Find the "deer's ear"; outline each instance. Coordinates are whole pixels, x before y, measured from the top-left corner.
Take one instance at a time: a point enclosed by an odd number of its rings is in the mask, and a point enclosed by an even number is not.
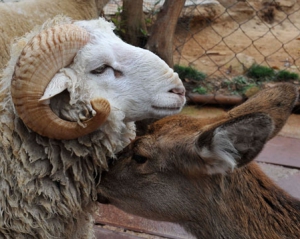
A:
[[[239,167],[248,163],[254,159],[257,156],[264,146],[270,135],[274,129],[274,124],[272,120],[268,115],[261,113],[255,113],[239,117],[215,126],[208,130],[201,133],[198,137],[196,145],[198,155],[202,160],[205,166],[206,173],[211,174],[221,173],[224,174],[227,172],[231,171],[237,166]]]

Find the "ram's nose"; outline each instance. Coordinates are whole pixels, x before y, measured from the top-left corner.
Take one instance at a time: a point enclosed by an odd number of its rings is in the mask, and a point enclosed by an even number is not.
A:
[[[186,91],[184,87],[175,87],[177,88],[173,88],[168,92],[172,93],[177,94],[181,96],[185,96],[185,93]]]

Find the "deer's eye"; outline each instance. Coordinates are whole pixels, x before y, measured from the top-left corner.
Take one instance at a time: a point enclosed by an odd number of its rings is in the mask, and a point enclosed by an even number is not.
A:
[[[144,164],[147,160],[147,158],[143,156],[135,154],[132,156],[132,160],[136,161],[136,163],[140,164]]]

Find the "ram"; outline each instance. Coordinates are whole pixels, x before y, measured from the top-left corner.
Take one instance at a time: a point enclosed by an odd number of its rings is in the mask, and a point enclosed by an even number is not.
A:
[[[177,74],[161,59],[149,51],[135,47],[125,43],[113,33],[113,25],[103,19],[77,22],[65,17],[57,17],[17,41],[13,46],[12,55],[1,82],[0,95],[0,215],[0,238],[93,238],[92,222],[97,196],[96,187],[100,183],[102,170],[107,169],[107,159],[126,146],[135,136],[135,120],[147,118],[157,118],[176,113],[180,111],[185,102],[185,90]]]
[[[295,239],[300,238],[300,201],[294,198],[280,188],[265,175],[253,160],[262,149],[267,141],[278,133],[286,121],[297,99],[297,89],[293,85],[283,84],[260,92],[243,104],[231,110],[222,116],[208,119],[198,119],[180,115],[167,117],[156,122],[150,126],[147,134],[136,139],[119,155],[119,159],[104,176],[99,188],[98,201],[105,203],[110,203],[130,213],[156,220],[162,220],[178,223],[197,238],[204,238],[217,239],[223,238],[238,239],[280,239],[284,238]]]
[[[97,19],[103,7],[109,0],[21,0],[20,2],[2,3],[0,1],[0,30],[1,34],[0,39],[0,74],[10,58],[10,54],[9,52],[11,43],[14,38],[23,36],[27,32],[33,29],[36,25],[40,25],[50,18],[52,18],[58,14],[62,14],[76,20],[84,20]]]

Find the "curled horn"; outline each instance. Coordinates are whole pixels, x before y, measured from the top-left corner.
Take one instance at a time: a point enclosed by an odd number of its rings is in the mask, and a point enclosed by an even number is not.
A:
[[[11,86],[11,93],[13,102],[16,110],[19,116],[27,127],[41,135],[55,139],[73,139],[90,133],[97,129],[106,119],[110,112],[110,107],[109,102],[105,99],[101,98],[91,99],[92,106],[96,112],[95,116],[87,121],[83,122],[87,127],[83,127],[74,122],[67,121],[60,118],[50,109],[50,105],[46,105],[38,101],[43,95],[47,86],[55,74],[62,68],[70,64],[73,60],[76,54],[90,39],[89,33],[84,29],[78,26],[69,24],[54,27],[43,31],[32,39],[24,48],[16,64]]]

